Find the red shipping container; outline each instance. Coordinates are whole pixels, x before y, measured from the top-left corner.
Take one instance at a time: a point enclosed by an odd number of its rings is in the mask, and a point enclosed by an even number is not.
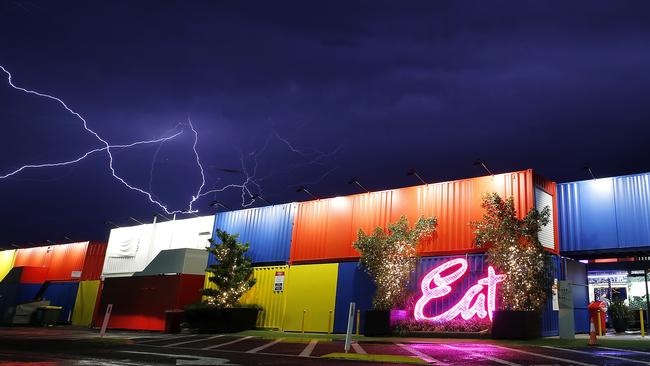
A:
[[[100,243],[78,242],[80,243],[72,243],[20,249],[16,250],[16,257],[14,266],[28,266],[46,268],[46,273],[45,280],[50,281],[91,280],[96,280],[100,278],[107,245],[104,243]]]
[[[353,249],[352,244],[357,238],[358,229],[370,234],[376,227],[386,228],[389,223],[397,221],[404,214],[412,225],[422,215],[427,217],[434,216],[438,221],[437,231],[432,238],[424,240],[418,245],[418,253],[423,256],[477,252],[473,242],[474,235],[470,222],[482,220],[483,210],[481,206],[483,194],[495,192],[504,197],[513,197],[516,209],[520,218],[535,206],[534,185],[534,175],[532,170],[523,171],[412,187],[304,202],[299,204],[294,224],[291,254],[291,262],[315,262],[357,259],[359,254]],[[555,185],[551,182],[547,185]]]
[[[187,305],[201,300],[200,290],[204,287],[205,275],[191,275],[181,274],[166,276],[143,276],[107,278],[103,284],[100,304],[94,324],[100,326],[103,322],[103,318],[108,304],[113,304],[108,326],[112,329],[123,329],[163,331],[165,326],[165,310],[182,309]]]

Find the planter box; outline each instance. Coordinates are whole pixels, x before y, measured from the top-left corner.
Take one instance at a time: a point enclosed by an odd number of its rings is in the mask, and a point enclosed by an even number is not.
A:
[[[475,332],[435,332],[417,331],[413,331],[396,334],[398,336],[402,337],[425,338],[442,338],[465,339],[486,339],[490,338],[490,334],[486,329],[485,331]]]
[[[246,330],[255,329],[258,315],[260,309],[256,308],[227,308],[223,309],[215,308],[204,308],[200,309],[195,309],[185,312],[186,320],[190,328],[196,329],[202,332],[238,332]]]
[[[541,313],[529,311],[495,311],[493,316],[492,329],[491,333],[493,339],[529,339],[540,338],[542,335],[542,320]]]
[[[387,336],[392,334],[392,327],[398,322],[406,320],[408,316],[407,310],[369,310],[365,312],[364,335],[369,336]]]

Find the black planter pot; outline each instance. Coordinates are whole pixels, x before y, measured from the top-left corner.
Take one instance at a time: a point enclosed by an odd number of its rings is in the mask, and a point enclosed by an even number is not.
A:
[[[364,331],[364,335],[369,336],[387,336],[392,334],[392,327],[398,322],[406,320],[408,315],[405,310],[370,310],[365,312]]]
[[[364,336],[387,336],[391,334],[390,323],[390,310],[369,310],[365,312],[364,331]]]
[[[491,333],[493,339],[532,339],[542,337],[542,320],[541,313],[530,311],[512,311],[503,310],[493,312],[492,330]]]
[[[616,333],[622,333],[626,331],[627,329],[628,323],[627,325],[627,320],[623,318],[616,318],[612,317],[612,324],[614,328]]]
[[[186,311],[186,320],[189,324],[190,328],[197,329],[201,331],[228,332],[237,332],[246,330],[255,329],[259,310],[258,308],[226,308],[222,309],[212,308],[208,308],[197,311]]]

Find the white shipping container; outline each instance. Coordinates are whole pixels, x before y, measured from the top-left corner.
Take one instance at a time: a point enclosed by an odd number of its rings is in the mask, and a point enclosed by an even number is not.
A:
[[[180,220],[160,222],[136,226],[112,229],[109,238],[106,256],[102,273],[102,277],[126,277],[131,276],[136,272],[143,271],[146,267],[162,250],[187,248],[196,249],[203,249],[209,246],[209,240],[212,236],[214,221],[214,215]]]

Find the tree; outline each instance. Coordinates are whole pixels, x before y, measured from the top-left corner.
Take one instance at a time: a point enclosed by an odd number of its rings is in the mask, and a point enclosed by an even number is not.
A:
[[[487,248],[488,262],[507,275],[505,279],[501,284],[500,293],[500,308],[507,310],[532,311],[540,311],[544,305],[551,288],[552,274],[550,257],[545,251],[538,238],[538,234],[542,227],[549,223],[550,211],[549,207],[543,208],[541,212],[532,208],[523,219],[518,219],[512,196],[504,201],[496,192],[483,196],[482,207],[486,210],[482,221],[472,223],[475,229],[476,238],[475,243],[478,248]]]
[[[373,280],[376,286],[376,291],[373,301],[373,307],[377,310],[390,310],[403,304],[408,295],[408,287],[410,275],[415,269],[417,259],[416,254],[416,247],[421,238],[433,234],[437,223],[435,218],[420,218],[412,229],[409,228],[407,217],[403,216],[396,222],[388,225],[388,232],[378,226],[371,235],[367,235],[360,229],[358,233],[358,239],[352,246],[361,253],[360,264]]]
[[[214,240],[210,239],[211,246],[207,250],[215,256],[216,263],[210,266],[206,271],[210,273],[209,280],[215,287],[202,289],[202,294],[208,298],[207,303],[218,307],[227,308],[236,306],[242,295],[255,285],[256,281],[253,277],[253,269],[251,260],[245,256],[249,248],[249,243],[242,244],[238,240],[238,234],[232,235],[217,228],[217,237],[222,243],[217,245]]]

